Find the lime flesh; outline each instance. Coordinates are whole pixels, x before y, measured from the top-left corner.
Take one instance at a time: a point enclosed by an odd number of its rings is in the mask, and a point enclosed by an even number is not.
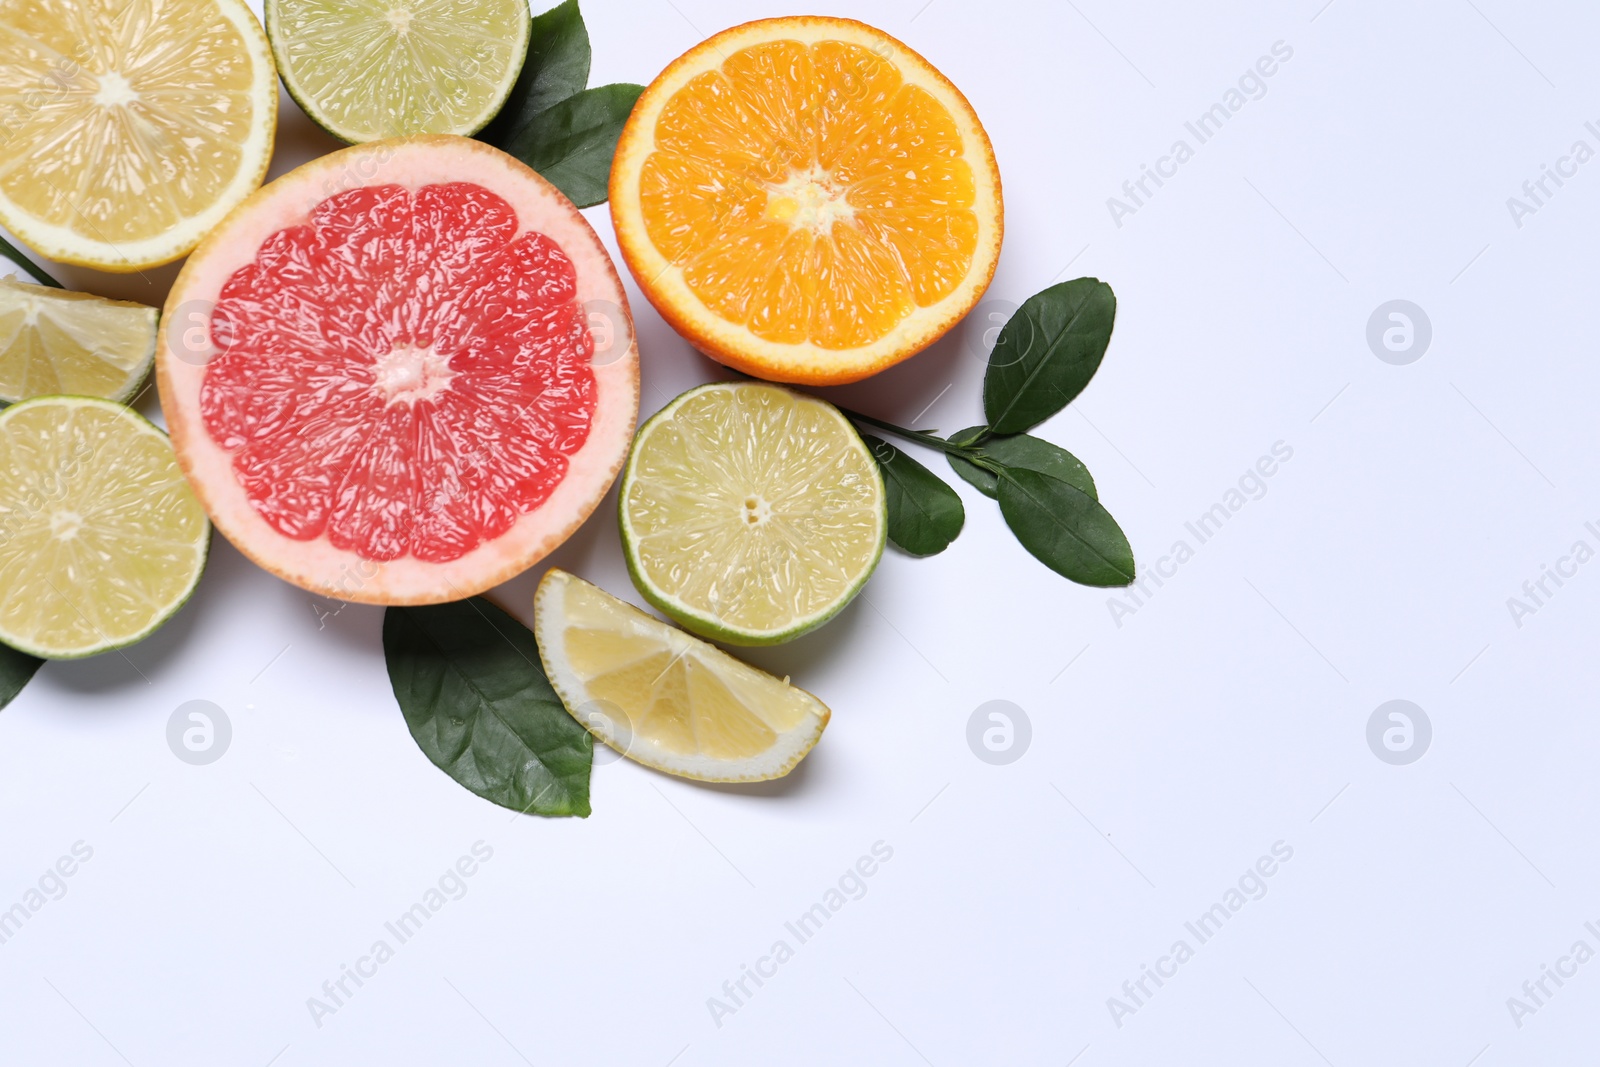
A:
[[[145,637],[181,607],[199,580],[207,553],[210,526],[178,463],[165,434],[131,409],[108,400],[48,395],[0,411],[0,589],[0,641],[36,656],[73,659],[124,646]]]
[[[526,59],[531,27],[526,0],[266,0],[265,27],[284,85],[310,118],[329,133],[351,144],[421,133],[472,135],[486,125],[503,105]]]
[[[619,503],[622,541],[633,580],[646,599],[689,629],[704,636],[738,645],[774,645],[808,632],[834,616],[860,591],[881,557],[887,528],[884,487],[874,459],[847,419],[831,404],[766,383],[713,383],[684,393],[646,423],[637,436],[624,474]]]

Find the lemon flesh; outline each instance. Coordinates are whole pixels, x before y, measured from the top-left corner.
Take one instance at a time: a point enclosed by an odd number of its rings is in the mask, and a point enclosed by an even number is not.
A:
[[[123,0],[45,4],[21,0],[0,0],[0,221],[26,244],[48,258],[110,271],[134,271],[184,256],[233,207],[260,184],[271,153],[278,101],[274,68],[262,29],[242,0]]]
[[[697,634],[734,644],[773,645],[803,634],[832,618],[860,591],[882,555],[887,526],[884,484],[865,443],[835,406],[764,382],[706,384],[683,394],[646,423],[634,443],[619,492],[622,542],[635,585],[651,603]]]
[[[144,305],[0,279],[0,401],[13,402],[47,394],[70,394],[126,401],[131,399],[148,374],[156,350],[158,310]]]
[[[183,605],[200,578],[207,552],[210,525],[182,472],[165,434],[129,408],[111,401],[79,397],[50,396],[26,401],[0,412],[0,590],[0,641],[34,655],[49,658],[76,658],[120,647],[148,635]]]
[[[707,781],[755,781],[785,776],[814,746],[830,717],[829,709],[809,693],[743,663],[719,649],[649,615],[562,570],[552,569],[543,577],[535,597],[535,634],[547,675],[567,709],[600,740],[633,760],[667,773]]]
[[[265,7],[267,33],[286,88],[311,118],[331,134],[351,143],[422,133],[471,135],[487,124],[502,107],[524,64],[532,28],[526,0],[268,0]]]

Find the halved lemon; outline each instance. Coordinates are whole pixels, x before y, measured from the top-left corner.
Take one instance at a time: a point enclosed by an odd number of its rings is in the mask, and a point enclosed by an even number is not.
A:
[[[285,86],[311,119],[332,135],[351,143],[423,133],[472,135],[486,125],[502,107],[524,64],[532,31],[527,0],[265,0],[265,27]]]
[[[547,676],[569,712],[602,742],[640,763],[671,774],[706,781],[758,781],[786,775],[814,746],[830,719],[830,710],[811,694],[752,667],[564,571],[552,568],[542,579],[536,593],[534,631]]]
[[[754,382],[722,382],[691,388],[646,422],[637,435],[623,475],[619,498],[620,534],[632,579],[647,600],[691,631],[739,646],[776,644],[804,634],[830,620],[859,593],[880,560],[887,534],[886,494],[878,466],[858,433],[835,406],[778,386]]]
[[[992,278],[1002,241],[1003,215],[1000,179],[990,142],[968,100],[926,60],[884,32],[848,19],[791,17],[752,22],[711,37],[674,62],[641,96],[621,136],[611,172],[610,201],[620,248],[641,289],[667,320],[698,348],[721,362],[768,380],[834,385],[863,378],[923,350],[975,306]]]
[[[0,278],[0,400],[11,402],[48,394],[71,394],[102,397],[126,402],[132,398],[146,378],[153,361],[157,342],[157,308]]]
[[[263,30],[242,0],[105,0],[53,3],[0,0],[0,221],[33,250],[51,259],[114,272],[132,272],[180,258],[262,181],[271,155],[278,99],[275,71]]]
[[[77,658],[124,646],[149,635],[183,605],[199,580],[207,555],[210,527],[165,434],[127,406],[102,399],[50,395],[25,401],[0,412],[0,589],[0,641],[41,658]]]

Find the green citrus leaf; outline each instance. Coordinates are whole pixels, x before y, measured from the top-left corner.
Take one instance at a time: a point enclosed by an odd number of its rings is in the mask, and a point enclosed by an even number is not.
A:
[[[984,412],[989,426],[996,435],[1022,433],[1053,415],[1082,392],[1098,368],[1110,341],[1117,304],[1111,287],[1096,279],[1083,278],[1057,284],[1029,298],[1003,327],[990,357],[984,384]]]
[[[533,18],[528,53],[520,74],[499,114],[477,135],[478,139],[502,148],[540,113],[585,89],[590,72],[591,50],[588,34],[576,0],[566,0],[560,5]]]
[[[1069,452],[1047,441],[1025,434],[991,435],[976,448],[978,454],[1005,467],[1032,470],[1065,481],[1091,497],[1097,497],[1097,492],[1092,478],[1083,463]],[[998,481],[995,475],[957,455],[947,454],[951,467],[962,478],[990,498],[998,498]],[[979,426],[967,429],[948,438],[952,443],[966,445],[978,440],[987,428]]]
[[[558,103],[534,117],[518,134],[502,147],[541,174],[581,208],[606,202],[612,160],[623,126],[644,87],[620,83],[585,90]]]
[[[881,439],[868,435],[862,436],[877,463],[884,479],[888,517],[888,539],[898,547],[913,556],[927,556],[942,552],[959,534],[964,524],[964,508],[958,494],[924,466]]]
[[[390,682],[414,740],[434,764],[475,794],[515,811],[554,816],[590,814],[591,735],[567,712],[545,676],[531,631],[483,597],[463,601],[416,607],[388,607],[384,618],[383,641]]]
[[[20,692],[42,665],[43,660],[0,644],[0,708],[7,706]]]
[[[1084,585],[1104,587],[1124,586],[1134,582],[1135,564],[1131,547],[1123,531],[1098,501],[1067,482],[1028,469],[1008,469],[999,479],[999,504],[1006,522],[1023,546],[1045,565],[1070,580]]]

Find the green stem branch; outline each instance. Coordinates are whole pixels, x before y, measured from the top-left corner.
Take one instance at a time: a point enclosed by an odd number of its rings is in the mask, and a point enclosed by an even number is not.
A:
[[[60,283],[50,276],[2,237],[0,237],[0,254],[9,259],[35,279],[39,283],[46,286],[59,289],[64,287]]]
[[[841,412],[854,421],[868,425],[949,455],[956,456],[997,476],[1001,473],[1002,468],[989,460],[973,447],[959,445],[933,435],[903,428],[879,419],[840,407]]]

